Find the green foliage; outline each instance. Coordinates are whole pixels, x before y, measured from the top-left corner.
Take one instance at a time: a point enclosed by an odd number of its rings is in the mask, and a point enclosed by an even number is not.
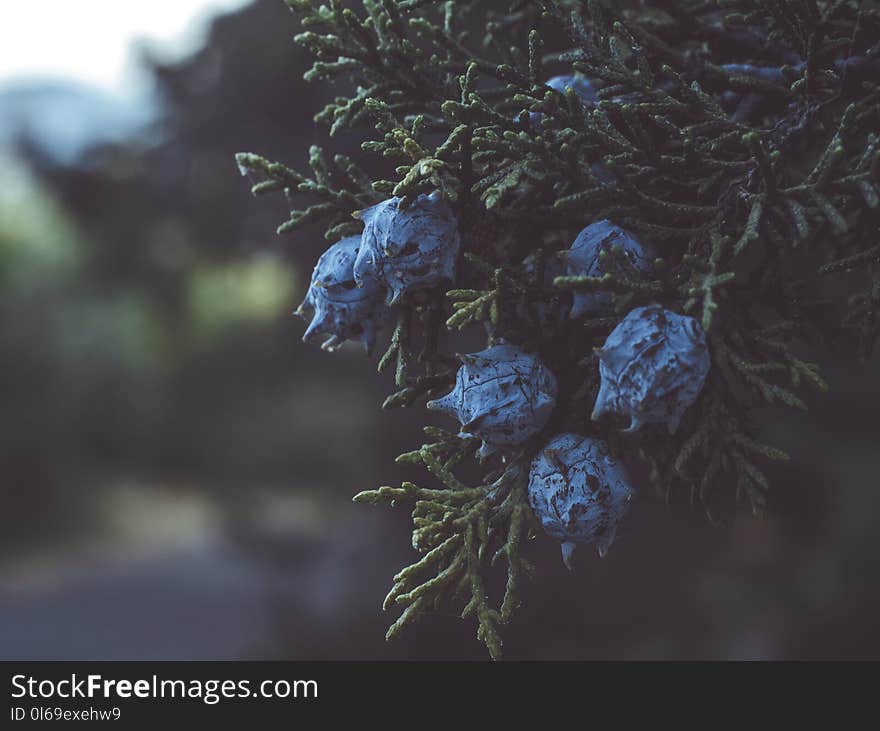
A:
[[[600,436],[649,466],[654,487],[668,499],[683,493],[713,516],[722,515],[729,498],[746,501],[757,515],[765,510],[769,485],[761,464],[787,455],[759,441],[751,410],[762,403],[806,409],[809,390],[827,388],[817,368],[796,355],[808,339],[850,343],[867,357],[880,333],[880,153],[876,131],[880,125],[880,10],[855,2],[728,0],[617,4],[598,0],[494,3],[405,0],[363,0],[362,7],[287,0],[304,28],[296,39],[317,58],[306,78],[339,83],[340,95],[315,117],[332,135],[359,134],[376,176],[338,155],[330,165],[317,147],[311,150],[311,178],[252,154],[238,155],[241,168],[260,177],[253,192],[285,191],[296,207],[279,231],[320,223],[331,241],[361,229],[350,214],[392,194],[410,202],[417,194],[440,189],[459,216],[464,254],[453,290],[420,292],[404,303],[379,370],[395,364],[397,389],[383,406],[407,406],[450,387],[458,364],[439,346],[441,332],[483,327],[491,340],[502,337],[534,348],[560,379],[561,397],[551,427]],[[444,487],[429,489],[407,484],[360,493],[355,500],[374,503],[415,502],[413,544],[423,557],[397,575],[385,605],[405,607],[388,637],[449,598],[461,596],[493,658],[500,655],[499,626],[511,618],[523,579],[533,570],[519,552],[532,517],[525,498],[525,478],[534,445],[509,456],[473,488],[459,481],[453,470],[474,460],[475,441],[429,427],[433,441],[399,459],[423,465]],[[675,436],[653,426],[622,438],[618,424],[588,421],[599,383],[595,350],[628,310],[652,302],[695,316],[709,335],[713,366],[706,387]],[[660,255],[650,275],[636,270],[619,250],[607,253],[604,276],[542,278],[548,253],[567,248],[581,227],[606,217],[650,243]],[[614,292],[613,314],[579,321],[566,319],[570,292]],[[599,103],[585,106],[572,90],[562,94],[543,84],[551,73],[581,73],[598,86]],[[507,587],[498,609],[490,605],[483,576],[498,557],[507,560]],[[771,80],[731,64],[781,69]],[[725,107],[725,93],[739,99],[735,113]]]
[[[427,610],[439,608],[441,602],[450,597],[463,597],[465,601],[462,617],[475,617],[478,626],[477,635],[486,645],[495,660],[501,656],[501,642],[497,626],[508,621],[519,603],[518,590],[524,578],[533,574],[533,566],[519,554],[528,523],[524,494],[525,485],[521,468],[515,466],[504,470],[493,482],[470,488],[454,476],[452,468],[466,456],[472,456],[475,445],[462,442],[456,435],[430,427],[425,430],[439,440],[399,457],[398,462],[423,464],[444,485],[446,489],[424,489],[406,481],[400,488],[385,487],[360,493],[353,499],[358,502],[377,503],[413,502],[413,548],[423,554],[421,559],[398,573],[383,605],[385,609],[399,604],[404,610],[385,636],[390,640]],[[500,607],[496,610],[488,601],[482,575],[486,564],[493,565],[502,558],[507,564],[507,585]]]

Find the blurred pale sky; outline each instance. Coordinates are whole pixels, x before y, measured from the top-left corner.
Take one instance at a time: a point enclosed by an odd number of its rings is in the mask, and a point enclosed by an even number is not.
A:
[[[0,84],[14,78],[67,79],[98,86],[105,90],[123,94],[130,69],[132,41],[144,41],[162,55],[169,54],[173,57],[191,50],[200,39],[209,19],[215,14],[245,5],[248,0],[0,0]]]

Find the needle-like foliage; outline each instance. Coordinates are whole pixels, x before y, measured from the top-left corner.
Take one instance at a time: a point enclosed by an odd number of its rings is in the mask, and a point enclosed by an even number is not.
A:
[[[408,406],[450,390],[456,376],[456,333],[470,329],[519,344],[540,356],[559,381],[559,399],[542,440],[560,430],[606,439],[622,457],[647,464],[656,492],[670,500],[682,494],[719,518],[736,500],[763,514],[769,487],[762,465],[787,455],[759,440],[752,414],[763,403],[806,410],[811,391],[827,388],[817,367],[798,356],[806,342],[831,343],[868,357],[880,333],[880,14],[876,3],[839,0],[684,0],[617,3],[600,0],[490,1],[368,0],[356,3],[286,0],[303,27],[296,39],[316,56],[307,79],[336,85],[340,95],[315,116],[330,134],[360,137],[365,165],[312,148],[308,175],[250,153],[237,156],[241,169],[257,177],[254,193],[285,191],[294,209],[279,232],[319,223],[330,243],[363,230],[351,214],[395,195],[404,210],[419,194],[439,191],[456,213],[463,242],[454,283],[412,293],[398,306],[378,369],[394,368],[396,388],[383,407]],[[421,558],[396,575],[384,606],[403,608],[388,637],[444,602],[460,600],[493,658],[501,656],[500,627],[511,618],[532,565],[523,557],[524,539],[536,526],[525,496],[529,465],[542,435],[488,463],[486,477],[473,485],[460,481],[455,469],[474,462],[479,440],[428,426],[428,442],[399,460],[424,465],[436,485],[385,487],[357,494],[357,502],[413,504],[413,546]],[[628,435],[614,419],[589,420],[600,385],[596,351],[628,311],[652,303],[695,318],[706,332],[712,366],[704,388],[674,434],[654,424]],[[604,252],[602,276],[563,275],[552,268],[553,256],[569,247],[581,228],[605,218],[633,233],[658,255],[649,271],[635,267],[618,247]],[[614,304],[606,313],[570,318],[573,293],[609,292]],[[557,74],[580,75],[598,90],[595,103],[544,83]],[[499,560],[507,569],[506,591],[498,599],[489,595],[485,576]]]

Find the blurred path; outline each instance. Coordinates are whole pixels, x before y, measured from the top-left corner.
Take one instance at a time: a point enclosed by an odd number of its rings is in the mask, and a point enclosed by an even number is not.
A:
[[[272,598],[281,586],[282,576],[233,545],[218,543],[183,549],[154,557],[93,565],[87,560],[66,570],[63,584],[24,590],[4,586],[0,592],[0,656],[4,659],[154,660],[239,659],[253,656],[256,647],[267,645],[266,631]]]
[[[0,656],[4,659],[181,659],[234,659],[254,656],[256,648],[268,646],[271,606],[290,574],[228,536],[228,525],[216,503],[195,491],[152,485],[114,484],[107,490],[99,508],[98,527],[88,543],[43,548],[43,552],[8,556],[0,570]]]

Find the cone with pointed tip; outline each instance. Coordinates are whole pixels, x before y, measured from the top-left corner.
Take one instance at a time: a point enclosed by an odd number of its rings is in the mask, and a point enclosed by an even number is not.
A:
[[[535,435],[545,426],[556,403],[557,386],[555,377],[537,357],[507,343],[500,343],[480,352],[459,356],[462,364],[458,371],[455,388],[448,394],[427,404],[428,408],[446,413],[460,421],[462,435],[478,437],[484,441],[479,456],[485,457],[497,448],[518,445]]]
[[[643,273],[651,270],[654,256],[650,249],[639,242],[632,234],[608,220],[604,219],[587,226],[579,233],[568,251],[562,253],[566,276],[585,276],[600,277],[605,274],[604,253],[615,247],[620,247],[632,266]],[[613,301],[611,293],[607,292],[575,293],[570,316],[575,317],[606,314],[611,308]]]
[[[704,331],[695,319],[664,309],[658,304],[633,309],[610,334],[599,352],[601,384],[592,415],[594,422],[606,413],[616,413],[630,418],[631,422],[627,431],[634,431],[646,423],[666,423],[671,434],[676,431],[683,414],[697,400],[710,368],[710,357]]]
[[[365,227],[362,237],[362,245],[354,266],[354,277],[360,287],[375,280],[387,289],[389,304],[395,304],[407,293],[454,280],[455,268],[461,241],[456,217],[438,191],[428,195],[420,194],[405,211],[399,208],[400,198],[395,197],[353,214],[364,221]]]
[[[380,322],[384,315],[383,290],[375,279],[364,279],[363,286],[359,287],[355,284],[353,268],[361,242],[361,236],[351,236],[343,239],[329,248],[319,259],[313,272],[309,289],[303,302],[296,311],[298,315],[310,321],[302,340],[307,343],[315,342],[323,337],[322,350],[333,351],[348,339],[361,341],[368,353],[372,350]]]
[[[622,465],[616,460],[605,442],[580,435],[567,433],[554,436],[534,459],[530,468],[528,489],[529,503],[547,535],[560,539],[564,564],[571,570],[572,555],[578,543],[595,543],[600,557],[604,557],[614,540],[620,523],[625,515],[634,492],[629,483]]]

